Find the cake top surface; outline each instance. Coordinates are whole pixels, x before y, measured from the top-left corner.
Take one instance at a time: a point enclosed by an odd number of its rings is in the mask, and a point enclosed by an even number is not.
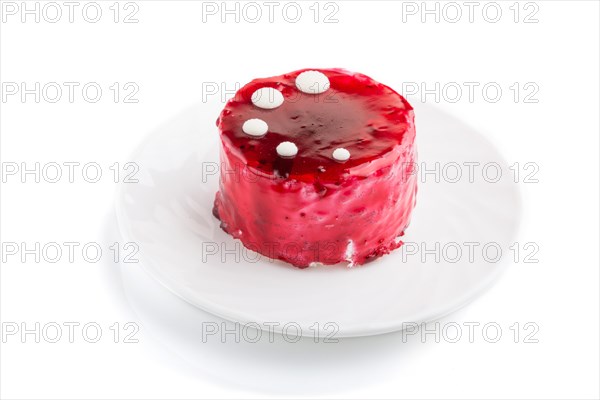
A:
[[[217,122],[224,144],[250,168],[265,174],[304,181],[312,181],[318,176],[320,180],[334,182],[339,180],[345,175],[355,173],[362,174],[398,146],[412,145],[414,138],[413,115],[412,107],[403,97],[390,88],[364,75],[339,69],[303,69],[279,76],[268,78],[255,79],[240,89],[232,99],[228,101]]]

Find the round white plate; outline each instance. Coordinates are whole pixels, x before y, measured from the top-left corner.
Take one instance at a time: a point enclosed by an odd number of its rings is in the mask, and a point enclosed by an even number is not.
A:
[[[494,146],[476,131],[434,107],[415,102],[419,159],[419,189],[416,208],[403,240],[409,244],[362,267],[322,266],[301,270],[281,262],[258,257],[222,231],[212,213],[214,197],[218,187],[218,174],[214,173],[218,160],[218,134],[215,124],[218,106],[201,104],[184,112],[160,128],[143,143],[132,161],[138,164],[137,183],[123,183],[116,199],[117,216],[123,238],[140,246],[138,257],[147,272],[174,293],[194,305],[226,319],[276,331],[293,328],[293,334],[345,337],[373,335],[402,329],[406,326],[438,318],[461,307],[478,295],[496,278],[510,257],[509,248],[516,233],[520,216],[520,198],[508,167]],[[502,176],[495,181],[499,165]],[[502,256],[497,256],[496,250],[501,248]],[[457,182],[457,171],[463,174]]]

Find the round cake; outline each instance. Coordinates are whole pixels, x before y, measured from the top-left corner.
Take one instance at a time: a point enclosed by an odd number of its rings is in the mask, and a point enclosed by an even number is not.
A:
[[[367,263],[401,246],[401,238],[410,221],[417,191],[414,113],[409,103],[394,90],[364,75],[340,69],[305,69],[274,77],[254,80],[242,87],[226,105],[217,121],[221,139],[220,156],[220,186],[215,199],[213,213],[220,221],[223,230],[239,240],[248,248],[272,259],[279,259],[301,268],[312,265],[347,263],[350,267]]]

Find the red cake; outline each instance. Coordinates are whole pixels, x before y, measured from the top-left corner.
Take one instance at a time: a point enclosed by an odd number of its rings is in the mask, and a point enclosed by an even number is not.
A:
[[[221,138],[220,158],[221,162],[220,188],[216,195],[213,213],[220,221],[223,230],[239,240],[248,248],[270,258],[279,259],[302,268],[314,263],[360,265],[373,260],[401,246],[401,237],[409,223],[417,189],[416,176],[412,173],[416,160],[414,113],[409,103],[394,90],[364,75],[340,69],[307,69],[265,79],[256,79],[244,86],[226,105],[217,122]]]

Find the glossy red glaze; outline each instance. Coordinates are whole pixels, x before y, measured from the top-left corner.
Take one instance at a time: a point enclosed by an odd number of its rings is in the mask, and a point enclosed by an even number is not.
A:
[[[416,161],[414,113],[407,101],[392,89],[364,75],[337,69],[318,69],[330,78],[330,89],[321,94],[304,94],[295,87],[295,79],[303,70],[270,78],[254,80],[239,90],[235,97],[227,103],[217,122],[222,138],[220,188],[215,200],[214,214],[221,220],[221,227],[249,248],[269,257],[281,259],[299,267],[306,267],[312,262],[335,264],[346,261],[351,265],[358,265],[374,259],[398,247],[415,203],[416,179],[413,170]],[[284,95],[284,104],[270,111],[252,105],[251,97],[255,90],[266,86],[276,88]],[[261,138],[248,137],[242,130],[243,123],[250,118],[260,118],[268,124],[269,132]],[[276,151],[277,144],[289,140],[298,146],[298,154],[292,158],[281,158]],[[331,153],[340,146],[350,151],[351,157],[345,163],[334,160]]]

